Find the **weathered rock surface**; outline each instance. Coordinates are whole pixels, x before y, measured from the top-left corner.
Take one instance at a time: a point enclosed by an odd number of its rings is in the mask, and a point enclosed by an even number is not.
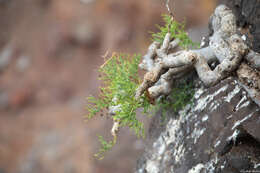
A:
[[[207,89],[202,87],[198,89],[195,94],[195,100],[194,104],[186,106],[184,110],[179,111],[178,114],[169,114],[167,123],[160,126],[160,115],[156,116],[151,124],[147,150],[139,160],[136,171],[138,173],[160,173],[164,172],[171,173],[194,173],[205,172],[209,173],[221,172],[226,173],[230,172],[253,171],[260,171],[260,109],[247,95],[246,91],[240,86],[235,78],[229,78],[224,80],[216,86]]]
[[[237,21],[238,26],[245,28],[248,28],[250,33],[249,36],[251,38],[252,48],[255,51],[259,52],[260,50],[260,5],[260,1],[258,0],[220,0],[221,3],[224,3],[233,9],[234,14],[236,15]]]
[[[202,87],[197,89],[194,103],[188,106],[176,114],[169,112],[167,123],[163,124],[160,121],[160,113],[153,119],[148,136],[146,151],[138,161],[137,166],[136,173],[202,173],[213,173],[256,172],[260,172],[260,108],[250,98],[247,93],[239,84],[238,79],[234,77],[230,77],[213,87],[209,88]],[[260,14],[259,16],[260,0],[220,0],[218,1],[231,7],[237,18],[237,25],[244,28],[240,31],[248,36],[248,42],[254,51],[260,52]]]

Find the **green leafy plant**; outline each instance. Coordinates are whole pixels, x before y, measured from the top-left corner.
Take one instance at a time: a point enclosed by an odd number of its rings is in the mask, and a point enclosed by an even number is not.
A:
[[[162,16],[164,23],[164,26],[156,25],[156,26],[159,30],[159,32],[155,33],[154,32],[150,32],[152,36],[152,41],[156,41],[162,44],[163,40],[164,40],[165,36],[168,32],[171,33],[171,39],[179,39],[180,41],[179,46],[180,46],[185,49],[186,49],[190,46],[193,47],[197,47],[199,46],[198,43],[194,43],[189,37],[187,33],[185,31],[185,23],[180,23],[175,20],[172,20],[172,18],[170,15],[164,14]]]
[[[103,83],[103,85],[100,89],[100,94],[98,98],[92,97],[88,97],[88,102],[87,109],[89,113],[87,116],[88,120],[92,118],[99,113],[109,109],[109,108],[118,106],[119,108],[115,111],[113,116],[107,115],[111,117],[114,122],[119,122],[120,126],[127,126],[134,131],[139,138],[140,136],[144,137],[144,129],[143,124],[137,119],[136,114],[136,109],[142,108],[146,113],[150,106],[148,99],[144,95],[140,100],[136,100],[134,96],[135,95],[135,91],[139,84],[141,80],[138,74],[138,65],[140,61],[141,55],[134,55],[132,56],[124,54],[113,54],[111,58],[107,60],[105,64],[101,66],[99,70],[100,74],[100,79]],[[105,142],[103,138],[99,137],[99,141],[101,142],[102,146],[99,153],[95,155],[99,158],[102,158],[102,154],[113,146],[116,142],[116,136],[114,136],[114,140],[107,142]]]
[[[136,55],[118,54],[114,53],[99,69],[100,75],[99,79],[102,83],[99,96],[96,98],[92,96],[87,98],[88,103],[87,107],[88,114],[85,116],[88,120],[99,114],[103,115],[105,114],[117,124],[116,129],[120,127],[126,126],[133,130],[138,137],[144,137],[144,124],[137,119],[136,110],[141,108],[145,114],[146,112],[154,109],[150,99],[145,94],[138,100],[135,99],[135,93],[137,88],[141,82],[141,80],[138,74],[138,67],[141,57],[140,55]],[[169,15],[162,15],[165,22],[165,26],[157,26],[161,32],[156,33],[152,33],[152,40],[162,43],[165,36],[168,30],[171,34],[172,39],[180,39],[179,45],[184,48],[197,45],[191,41],[184,29],[184,25],[172,20]],[[171,108],[175,112],[182,108],[191,101],[194,93],[190,84],[183,85],[178,85],[169,96],[156,101],[157,107],[161,107],[163,112]],[[115,137],[111,140],[107,141],[101,136],[98,137],[101,144],[101,147],[99,151],[95,156],[99,159],[103,159],[104,153],[111,149],[116,144],[117,138],[115,131],[111,134]],[[109,112],[113,107],[113,113]]]

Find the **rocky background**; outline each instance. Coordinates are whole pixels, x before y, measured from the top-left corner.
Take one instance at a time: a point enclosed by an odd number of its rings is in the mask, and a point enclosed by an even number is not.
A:
[[[195,81],[196,89],[194,103],[187,106],[176,114],[168,110],[167,118],[167,122],[162,126],[160,110],[152,121],[149,132],[146,150],[143,155],[138,161],[136,173],[225,173],[260,172],[260,107],[253,102],[248,96],[247,92],[240,86],[238,79],[234,76],[226,79],[222,81],[214,87],[206,88],[196,78],[195,74],[192,79]],[[247,35],[249,39],[249,43],[255,51],[260,52],[259,42],[260,20],[260,1],[256,0],[240,0],[224,1],[220,3],[224,3],[231,7],[237,17],[237,25],[244,28],[241,31]]]
[[[137,159],[143,151],[145,145],[141,139],[137,139],[128,129],[123,129],[120,134],[118,143],[112,151],[108,153],[104,160],[98,161],[93,158],[93,154],[97,152],[99,145],[97,139],[97,134],[108,136],[111,122],[98,117],[85,124],[83,117],[86,113],[84,106],[86,102],[85,97],[98,94],[97,68],[104,62],[102,56],[108,51],[111,55],[113,51],[133,53],[144,53],[150,43],[148,31],[156,31],[155,24],[161,23],[161,13],[165,12],[164,1],[160,0],[33,0],[0,0],[0,173],[98,173],[111,172],[116,173],[133,172]],[[187,28],[195,28],[189,31],[194,39],[200,40],[203,32],[207,34],[206,27],[196,27],[201,25],[206,26],[209,16],[215,8],[215,1],[201,0],[175,0],[173,4],[174,12],[178,20],[186,18]]]

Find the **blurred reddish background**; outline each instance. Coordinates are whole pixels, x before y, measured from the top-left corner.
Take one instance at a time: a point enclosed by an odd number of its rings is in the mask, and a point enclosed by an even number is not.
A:
[[[145,144],[142,139],[138,139],[127,129],[123,129],[120,134],[117,145],[106,156],[104,160],[98,161],[93,158],[93,154],[97,152],[99,147],[96,135],[101,134],[108,137],[111,126],[110,120],[97,117],[85,124],[83,117],[87,112],[84,108],[86,104],[86,96],[98,94],[97,68],[104,62],[102,56],[107,52],[144,53],[150,42],[148,31],[156,31],[155,24],[161,24],[161,14],[166,12],[163,0],[31,0],[0,0],[0,143],[0,173],[110,173],[133,172],[138,156],[142,153]],[[176,0],[171,5],[178,20],[186,19],[187,27],[195,27],[201,25],[206,25],[209,15],[215,7],[215,1],[201,0]],[[193,36],[199,39],[198,33]]]

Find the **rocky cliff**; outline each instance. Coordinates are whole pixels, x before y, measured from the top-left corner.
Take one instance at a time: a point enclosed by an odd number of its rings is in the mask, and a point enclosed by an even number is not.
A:
[[[226,79],[213,87],[206,88],[202,85],[197,85],[194,103],[186,106],[185,108],[177,113],[168,112],[168,121],[164,124],[161,123],[160,112],[155,116],[150,126],[149,135],[147,143],[146,151],[138,161],[137,166],[136,173],[160,173],[164,172],[179,173],[198,173],[203,172],[212,173],[219,172],[223,173],[240,172],[260,172],[260,108],[250,98],[247,93],[241,86],[237,78],[234,76]],[[249,42],[254,50],[259,52],[259,22],[259,9],[260,1],[254,0],[247,1],[239,0],[221,2],[230,5],[237,17],[237,24],[245,30],[250,38]]]
[[[228,78],[217,85],[208,89],[203,87],[198,88],[195,94],[195,103],[187,106],[176,114],[169,114],[168,121],[165,125],[158,125],[160,120],[160,115],[156,115],[150,128],[150,144],[143,156],[139,159],[136,173],[148,172],[150,173],[167,172],[182,173],[186,172],[193,173],[202,171],[207,172],[238,172],[244,170],[260,170],[260,111],[259,107],[250,100],[244,89],[239,86],[238,81],[234,78]]]

